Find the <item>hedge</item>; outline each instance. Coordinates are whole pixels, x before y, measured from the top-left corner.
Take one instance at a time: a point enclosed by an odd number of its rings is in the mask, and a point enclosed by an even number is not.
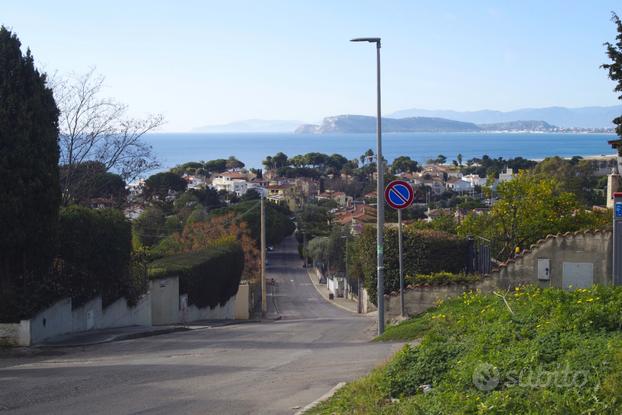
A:
[[[230,241],[208,249],[201,251],[165,257],[152,262],[147,266],[150,279],[179,276],[180,280],[180,293],[188,294],[188,304],[203,308],[207,306],[214,308],[218,305],[224,306],[230,298],[237,293],[244,266],[244,256],[242,248],[238,242]]]
[[[439,231],[415,229],[406,225],[403,232],[403,259],[404,275],[416,276],[420,274],[429,274],[441,272],[445,272],[457,274],[465,270],[467,258],[467,241],[454,235]],[[356,243],[356,260],[360,263],[364,273],[365,285],[372,299],[376,298],[377,275],[376,270],[376,229],[372,226],[366,226]],[[398,235],[397,228],[386,228],[384,238],[385,294],[399,289]]]
[[[120,211],[111,209],[96,210],[77,206],[71,206],[60,211],[60,238],[59,255],[62,265],[64,291],[72,297],[74,307],[80,305],[98,295],[102,295],[102,304],[107,305],[121,297],[125,297],[132,303],[139,294],[134,290],[131,271],[132,251],[132,242],[131,225]]]

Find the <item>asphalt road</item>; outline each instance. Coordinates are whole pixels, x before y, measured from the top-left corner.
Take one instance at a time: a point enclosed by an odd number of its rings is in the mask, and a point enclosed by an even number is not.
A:
[[[310,282],[296,252],[295,242],[290,238],[269,255],[268,278],[275,278],[277,287],[269,302],[271,314],[277,312],[283,317],[280,321],[231,325],[78,348],[38,350],[16,358],[0,358],[0,413],[31,414],[205,414],[290,414],[321,396],[338,383],[361,376],[388,358],[400,345],[370,343],[374,330],[374,322],[371,318],[349,313],[330,304],[320,296]]]

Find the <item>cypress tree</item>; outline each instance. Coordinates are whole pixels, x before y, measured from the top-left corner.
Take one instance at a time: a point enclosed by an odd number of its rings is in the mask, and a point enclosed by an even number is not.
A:
[[[609,77],[612,81],[617,82],[614,88],[614,92],[619,93],[618,99],[622,100],[622,22],[616,13],[612,13],[612,20],[616,26],[617,30],[617,34],[615,43],[605,42],[607,54],[611,61],[611,63],[602,65],[602,67],[608,71]],[[622,155],[622,115],[613,120],[613,122],[616,126],[616,132],[619,138],[616,143],[612,143],[614,147],[618,149],[618,153]]]
[[[56,237],[60,199],[59,176],[58,118],[59,114],[52,91],[46,84],[46,76],[36,69],[30,49],[23,55],[20,42],[16,35],[4,27],[0,28],[0,321],[9,321],[24,317],[36,296],[30,289],[35,288],[46,279],[55,250]]]

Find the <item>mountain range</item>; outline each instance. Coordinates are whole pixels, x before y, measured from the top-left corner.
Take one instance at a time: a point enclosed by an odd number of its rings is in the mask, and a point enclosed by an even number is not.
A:
[[[613,128],[612,120],[622,113],[622,105],[572,108],[562,107],[527,108],[504,112],[493,110],[465,111],[412,109],[400,110],[387,115],[383,120],[383,129],[387,132],[423,131],[427,132],[454,131],[549,131],[557,128],[568,129],[572,128],[587,129]],[[228,133],[282,133],[295,131],[300,133],[343,132],[375,132],[375,118],[356,115],[339,115],[325,118],[321,124],[304,124],[300,121],[288,120],[271,120],[251,119],[219,125],[211,125],[195,128],[193,132]]]
[[[613,119],[622,114],[622,105],[597,107],[599,106],[574,108],[560,107],[528,108],[505,112],[492,110],[468,111],[436,110],[412,109],[402,110],[386,115],[391,118],[426,117],[436,117],[478,124],[510,122],[520,120],[542,120],[553,125],[563,128],[611,128]]]

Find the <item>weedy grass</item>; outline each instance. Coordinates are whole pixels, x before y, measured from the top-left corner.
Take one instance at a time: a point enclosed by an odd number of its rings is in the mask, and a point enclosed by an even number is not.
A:
[[[567,291],[526,286],[507,293],[486,294],[470,293],[448,300],[425,313],[391,327],[377,341],[422,339],[420,346],[407,345],[384,366],[343,388],[330,399],[312,410],[312,414],[556,414],[622,414],[622,287],[600,287]]]

